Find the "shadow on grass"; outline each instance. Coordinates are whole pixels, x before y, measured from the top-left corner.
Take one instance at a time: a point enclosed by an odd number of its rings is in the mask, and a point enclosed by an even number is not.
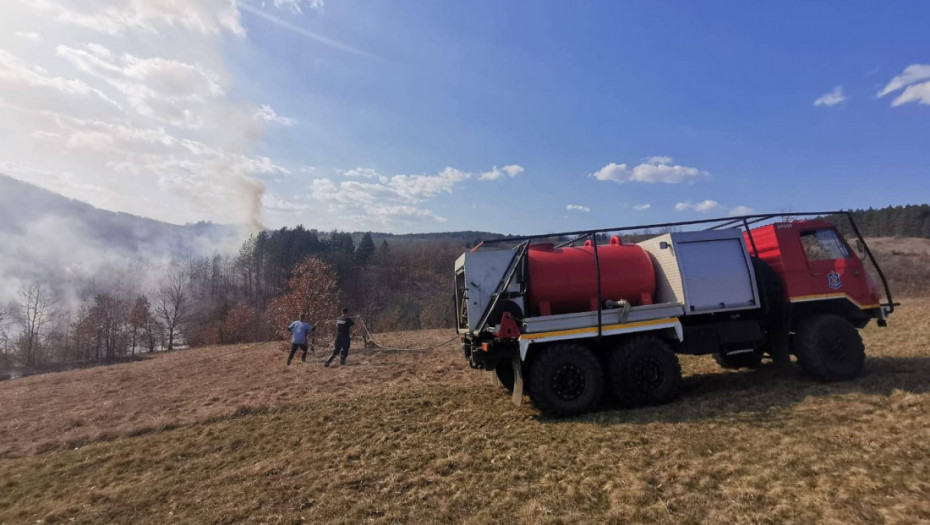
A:
[[[786,410],[810,397],[820,397],[862,394],[873,396],[888,396],[897,390],[912,394],[930,393],[930,357],[875,357],[867,359],[863,375],[855,380],[827,383],[805,376],[796,364],[784,365],[767,364],[755,370],[725,371],[688,375],[683,378],[680,394],[673,402],[664,405],[633,408],[625,408],[608,399],[597,411],[577,418],[555,419],[537,416],[541,423],[581,422],[586,421],[601,424],[647,424],[655,422],[684,423],[720,419],[770,423],[779,419]]]

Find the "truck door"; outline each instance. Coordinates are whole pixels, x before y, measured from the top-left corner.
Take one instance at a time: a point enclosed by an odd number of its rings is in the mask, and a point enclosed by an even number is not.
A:
[[[822,295],[844,293],[858,303],[863,304],[869,301],[868,287],[861,262],[851,251],[839,233],[830,227],[825,227],[800,231],[800,238],[807,260],[810,275],[812,295]]]

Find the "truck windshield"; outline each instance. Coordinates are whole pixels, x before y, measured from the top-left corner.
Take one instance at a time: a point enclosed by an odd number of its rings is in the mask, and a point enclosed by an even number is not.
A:
[[[833,229],[826,228],[822,229],[801,231],[801,239],[808,261],[814,261],[844,259],[849,257],[849,252],[844,243],[836,232]]]

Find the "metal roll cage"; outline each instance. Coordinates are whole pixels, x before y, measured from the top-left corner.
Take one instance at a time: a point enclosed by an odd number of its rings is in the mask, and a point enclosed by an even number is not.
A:
[[[602,336],[602,319],[603,301],[601,285],[601,271],[598,253],[597,234],[642,230],[663,229],[699,225],[708,225],[707,230],[714,230],[737,227],[742,228],[747,234],[754,258],[759,256],[750,225],[773,219],[805,217],[824,218],[831,215],[846,217],[861,246],[881,279],[887,302],[880,305],[890,314],[898,303],[894,303],[887,280],[856,224],[850,211],[839,210],[818,212],[787,212],[771,214],[757,214],[716,218],[597,229],[500,238],[482,241],[471,250],[474,251],[489,245],[509,243],[519,243],[507,272],[499,283],[491,302],[486,308],[476,328],[476,333],[481,333],[486,326],[492,313],[512,281],[517,269],[523,265],[531,241],[546,238],[574,237],[569,240],[560,243],[555,247],[562,247],[586,240],[591,240],[596,269],[598,306],[598,337]]]

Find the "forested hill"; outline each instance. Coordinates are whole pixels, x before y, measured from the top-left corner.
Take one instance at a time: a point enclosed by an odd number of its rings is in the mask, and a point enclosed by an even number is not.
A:
[[[373,240],[378,243],[385,240],[392,244],[399,243],[410,243],[444,241],[449,241],[458,243],[465,247],[471,247],[485,240],[504,238],[510,236],[497,233],[478,231],[456,231],[452,232],[442,232],[410,234],[395,234],[376,232],[371,233]],[[362,232],[352,233],[353,238],[360,238],[364,235]]]
[[[930,204],[915,204],[911,205],[890,206],[883,208],[858,209],[852,212],[857,225],[864,237],[907,237],[930,238]],[[435,241],[439,240],[460,241],[466,246],[473,246],[482,240],[497,239],[513,236],[496,233],[477,231],[446,232],[411,234],[394,234],[375,232],[371,233],[372,238],[379,244],[381,240],[396,241]],[[838,224],[845,234],[849,229],[845,216],[828,216],[827,219]],[[364,232],[351,233],[353,239],[360,239]],[[604,227],[619,226],[616,224],[605,224]]]
[[[930,205],[925,204],[917,205],[893,206],[877,209],[854,210],[852,214],[856,224],[863,236],[868,237],[907,237],[930,238]],[[849,229],[845,217],[830,216],[826,218],[836,223],[847,234]]]

